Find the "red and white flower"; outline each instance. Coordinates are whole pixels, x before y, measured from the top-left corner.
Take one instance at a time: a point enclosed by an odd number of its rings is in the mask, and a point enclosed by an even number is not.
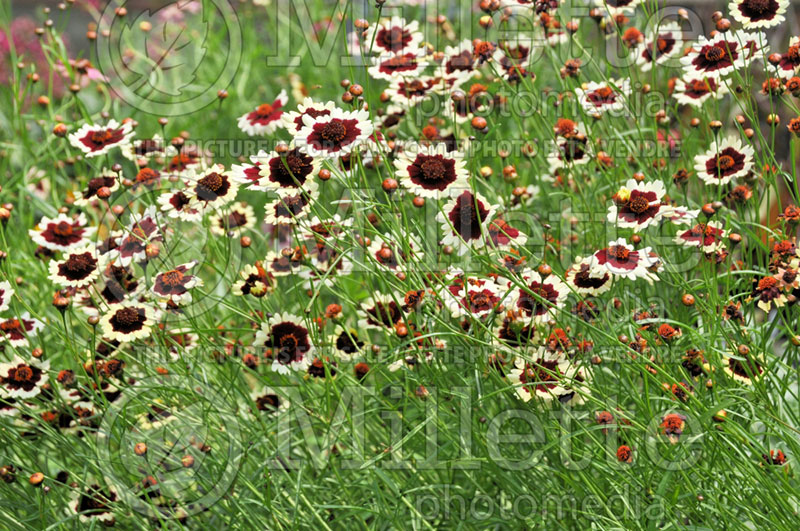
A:
[[[85,206],[95,199],[97,199],[97,192],[102,188],[107,188],[109,192],[114,193],[119,187],[119,181],[116,175],[107,169],[103,168],[98,176],[93,178],[88,181],[85,188],[75,192],[75,206]]]
[[[382,54],[388,53],[401,55],[409,51],[416,51],[422,42],[423,36],[419,29],[419,23],[416,19],[408,22],[402,17],[383,18],[376,24],[372,24],[365,32],[364,39],[365,47],[372,46],[372,51]]]
[[[368,297],[361,302],[361,312],[364,316],[359,322],[359,326],[363,328],[386,330],[386,329],[393,330],[395,326],[403,321],[404,317],[404,312],[402,307],[398,301],[403,301],[402,297],[396,298],[388,294],[377,294],[374,296]]]
[[[679,25],[674,22],[669,22],[657,28],[656,36],[649,40],[645,40],[637,49],[637,63],[643,72],[647,72],[655,65],[660,65],[681,54],[683,45],[682,31]]]
[[[11,285],[8,281],[2,281],[0,284],[0,313],[8,309],[10,304],[11,299],[15,292]]]
[[[238,191],[239,184],[235,177],[234,172],[225,170],[224,166],[220,164],[216,164],[195,175],[187,179],[187,185],[192,194],[202,206],[206,210],[216,208],[226,204],[234,200]]]
[[[126,231],[116,239],[117,247],[108,252],[111,259],[118,259],[121,266],[125,267],[134,262],[143,262],[146,258],[146,248],[151,243],[163,240],[156,211],[154,206],[150,206],[142,214],[132,213]]]
[[[450,189],[457,190],[468,188],[469,173],[462,155],[455,151],[448,151],[445,144],[440,143],[433,145],[424,145],[414,144],[407,146],[394,162],[397,177],[401,185],[418,196],[432,198],[436,198],[448,194]]]
[[[594,255],[600,265],[615,276],[634,280],[641,277],[651,283],[658,278],[652,270],[660,269],[662,263],[649,247],[637,250],[622,237],[609,243],[608,247],[597,251]]]
[[[176,148],[164,140],[161,136],[156,134],[151,138],[134,140],[122,148],[122,155],[127,159],[136,162],[142,159],[151,159],[159,157],[175,157],[178,153]]]
[[[48,380],[49,361],[42,361],[34,359],[30,361],[26,361],[15,355],[12,361],[0,364],[0,398],[27,399],[37,396],[41,391],[42,387]]]
[[[597,296],[610,290],[612,283],[612,275],[606,268],[601,265],[596,257],[593,255],[579,260],[566,271],[565,279],[568,286],[577,293],[583,295]]]
[[[332,100],[324,103],[314,102],[310,97],[305,97],[302,102],[298,105],[297,110],[285,113],[282,118],[283,124],[289,133],[293,135],[300,131],[304,126],[303,117],[308,116],[313,119],[323,116],[328,116],[337,107]]]
[[[99,325],[105,339],[122,343],[131,342],[135,340],[148,337],[155,320],[154,310],[149,305],[134,303],[110,304],[100,320]]]
[[[564,355],[554,355],[543,349],[538,349],[536,358],[530,361],[520,358],[515,359],[514,368],[508,373],[508,379],[513,385],[518,398],[526,402],[536,397],[548,402],[558,398],[568,392],[566,385],[572,378],[575,371]]]
[[[493,217],[496,208],[479,194],[474,194],[468,190],[461,191],[454,188],[452,198],[437,215],[437,220],[441,225],[445,235],[442,239],[442,244],[451,246],[458,249],[459,254],[465,254],[469,247],[480,248],[486,244],[486,234],[489,220]]]
[[[703,103],[712,98],[717,99],[721,99],[728,91],[727,87],[714,78],[695,78],[690,76],[684,79],[680,78],[676,80],[673,96],[680,105],[690,105],[696,107],[701,107]]]
[[[729,4],[729,10],[733,18],[742,24],[743,28],[748,30],[778,26],[785,20],[785,14],[789,6],[789,0],[732,0]]]
[[[547,158],[551,173],[557,170],[585,164],[592,160],[591,151],[591,147],[586,136],[582,133],[578,133],[565,138],[557,138],[554,142]]]
[[[87,227],[87,220],[85,215],[82,213],[73,218],[61,213],[55,218],[43,217],[34,229],[29,229],[29,235],[35,243],[45,248],[55,251],[65,251],[72,248],[85,246],[90,243],[89,239],[96,233],[95,227]]]
[[[507,293],[507,291],[492,280],[479,278],[466,275],[458,270],[453,273],[452,279],[442,292],[445,305],[450,311],[453,318],[459,318],[467,316],[478,318],[488,315],[499,310]]]
[[[681,61],[689,78],[710,78],[719,79],[746,65],[747,61],[757,52],[767,53],[766,45],[762,46],[767,41],[762,34],[749,34],[742,31],[737,32],[719,33],[711,39],[701,36],[688,54],[682,57]]]
[[[790,39],[788,48],[785,53],[780,54],[780,60],[776,66],[777,74],[780,77],[784,79],[788,79],[794,76],[800,69],[800,36],[795,36]]]
[[[455,46],[446,46],[444,52],[444,58],[441,64],[442,77],[449,79],[455,78],[462,81],[469,77],[474,73],[476,60],[475,60],[472,41],[465,39]]]
[[[599,7],[604,8],[607,10],[610,16],[615,17],[618,15],[630,15],[641,2],[641,0],[594,0],[594,4]]]
[[[256,218],[253,208],[248,204],[244,202],[234,202],[230,207],[219,210],[209,217],[209,227],[212,233],[219,236],[227,236],[234,237],[239,235],[243,232],[254,227],[256,222]]]
[[[654,181],[647,183],[641,183],[631,178],[612,198],[613,204],[609,207],[607,219],[609,223],[613,223],[622,228],[632,228],[636,233],[645,228],[660,221],[662,217],[670,213],[671,208],[661,202],[665,192],[662,181]]]
[[[537,271],[527,269],[521,273],[520,277],[524,287],[517,288],[514,299],[515,308],[524,316],[536,322],[541,322],[554,316],[556,311],[562,308],[569,294],[569,289],[560,278],[553,274],[543,278]]]
[[[506,250],[511,248],[524,246],[527,241],[527,236],[518,229],[509,224],[504,218],[499,216],[492,220],[489,224],[486,231],[487,244],[495,248]]]
[[[296,146],[303,152],[313,157],[320,157],[326,159],[334,159],[350,153],[356,148],[364,143],[373,132],[373,125],[366,110],[362,110],[346,112],[336,108],[329,115],[313,118],[307,115],[303,117],[304,127],[294,135]]]
[[[77,515],[80,522],[84,524],[88,524],[94,521],[100,522],[105,526],[112,526],[115,522],[114,514],[112,508],[113,504],[118,501],[118,496],[115,490],[111,487],[104,489],[99,485],[95,483],[89,483],[83,488],[74,490],[70,498],[69,506],[72,513]]]
[[[0,322],[0,343],[7,341],[11,345],[15,347],[24,347],[29,345],[28,338],[37,335],[39,331],[43,329],[44,325],[41,321],[30,317],[29,313],[25,312],[18,318],[12,318],[6,319]]]
[[[386,53],[372,59],[372,65],[368,70],[369,75],[375,79],[381,79],[390,82],[398,78],[412,79],[418,77],[425,67],[425,49],[422,48],[404,50],[402,54]]]
[[[619,112],[625,109],[627,96],[630,94],[630,79],[623,79],[621,80],[612,80],[608,82],[589,82],[575,89],[578,100],[586,113],[590,115],[597,115],[608,112]]]
[[[321,160],[308,155],[296,148],[292,148],[280,153],[273,152],[263,157],[259,156],[253,159],[259,164],[259,177],[253,189],[274,192],[281,196],[296,195],[319,170]]]
[[[258,298],[262,297],[275,288],[275,279],[273,275],[265,270],[258,261],[253,265],[245,265],[240,274],[240,279],[235,282],[232,287],[233,294],[241,296],[246,295],[251,295]]]
[[[94,157],[106,154],[114,148],[127,146],[131,141],[134,132],[130,121],[120,124],[116,121],[112,119],[106,125],[92,124],[85,124],[77,131],[68,136],[71,145],[81,150],[86,158]]]
[[[195,259],[194,261],[180,265],[168,271],[159,273],[155,276],[153,285],[151,289],[152,293],[159,299],[165,301],[170,301],[177,305],[191,301],[191,294],[189,290],[197,286],[202,285],[202,281],[197,276],[188,274],[188,270],[194,267],[198,263]]]
[[[272,370],[281,374],[288,374],[292,371],[301,371],[307,368],[313,357],[315,349],[308,329],[301,318],[287,313],[278,313],[271,316],[266,322],[262,323],[260,330],[256,334],[254,346],[264,346],[272,350],[271,355],[273,359]]]
[[[695,157],[695,170],[702,181],[710,185],[725,185],[733,179],[746,176],[750,171],[753,165],[754,148],[748,145],[743,146],[741,140],[736,137],[731,136],[719,142],[715,141],[707,152]]]
[[[404,242],[391,241],[391,238],[384,239],[380,236],[374,237],[367,249],[367,253],[369,257],[383,267],[393,271],[404,271],[406,266],[411,263],[417,262],[423,258],[424,254],[421,246],[416,237],[412,235]]]
[[[288,195],[282,196],[271,202],[265,205],[265,215],[264,222],[273,225],[294,225],[309,215],[311,210],[311,206],[319,195],[318,186],[315,182],[310,182],[305,188],[292,195]]]
[[[288,101],[288,97],[284,89],[273,102],[261,104],[252,111],[240,117],[238,121],[238,126],[242,131],[251,136],[260,136],[274,133],[277,128],[282,125],[283,108]]]
[[[65,257],[61,261],[51,260],[49,267],[49,279],[56,284],[64,287],[81,288],[87,287],[91,284],[99,277],[101,266],[94,246],[90,246],[74,249],[67,252]]]
[[[712,221],[705,223],[701,223],[694,225],[691,229],[678,233],[673,240],[680,245],[694,247],[700,247],[706,253],[712,253],[725,248],[723,239],[728,237],[730,231],[724,230],[722,222]]]
[[[157,201],[160,206],[161,211],[165,213],[168,217],[184,221],[195,222],[201,220],[203,215],[202,205],[188,188],[164,193],[158,197]]]

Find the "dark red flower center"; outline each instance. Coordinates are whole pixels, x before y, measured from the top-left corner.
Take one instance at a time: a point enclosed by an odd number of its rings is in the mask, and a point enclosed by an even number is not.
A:
[[[743,7],[747,10],[754,13],[762,14],[770,10],[771,6],[771,0],[744,0]]]
[[[99,145],[105,144],[107,142],[112,139],[113,135],[112,131],[109,129],[98,131],[93,131],[90,136],[92,142]]]
[[[13,373],[13,377],[12,379],[18,382],[24,382],[31,381],[34,375],[33,370],[29,366],[25,365],[19,365],[16,369],[12,369]]]
[[[73,231],[73,226],[70,222],[62,221],[57,224],[53,230],[54,233],[60,236],[68,236],[72,235]]]
[[[65,271],[68,275],[73,277],[82,278],[96,268],[96,261],[89,252],[88,252],[77,255],[71,255],[63,265]]]
[[[623,246],[619,245],[615,245],[608,248],[608,254],[614,257],[618,261],[627,261],[630,254],[630,250]]]
[[[340,121],[330,121],[320,129],[320,136],[326,141],[332,144],[335,144],[346,138],[347,130],[344,124]]]
[[[633,213],[640,214],[646,211],[650,208],[650,203],[646,197],[640,195],[629,202],[627,206]]]
[[[271,104],[267,103],[259,105],[256,111],[257,116],[261,118],[265,118],[270,116],[273,112],[273,108]]]
[[[715,45],[710,47],[705,51],[704,56],[706,60],[713,63],[718,62],[725,58],[726,54],[725,49],[718,45]]]
[[[727,170],[733,167],[736,161],[731,156],[727,155],[722,156],[718,157],[717,164],[719,168],[723,170]]]
[[[139,321],[140,317],[140,314],[138,310],[134,308],[124,308],[119,310],[115,313],[114,318],[119,324],[126,325],[131,325]]]
[[[222,187],[223,183],[223,178],[219,173],[213,172],[199,180],[198,186],[206,190],[213,192],[217,192]]]
[[[176,287],[182,285],[185,275],[181,271],[175,270],[164,272],[161,277],[161,281],[166,285],[170,287]]]
[[[421,172],[424,179],[429,180],[434,180],[434,181],[442,179],[445,175],[447,170],[444,163],[441,159],[429,158],[421,164]]]

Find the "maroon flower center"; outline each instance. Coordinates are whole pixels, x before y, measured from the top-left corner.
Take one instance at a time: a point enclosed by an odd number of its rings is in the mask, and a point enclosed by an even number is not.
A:
[[[274,110],[271,104],[265,103],[258,106],[256,113],[259,118],[264,118],[268,117],[272,114]]]
[[[442,160],[433,158],[430,158],[421,164],[421,172],[424,179],[434,181],[441,180],[445,175],[447,170]]]
[[[746,10],[759,14],[762,14],[766,12],[770,9],[771,0],[744,0],[743,4]]]
[[[706,60],[713,63],[718,62],[725,58],[726,52],[720,45],[715,45],[710,47],[705,51],[704,56]]]
[[[68,236],[72,235],[73,231],[73,225],[70,223],[65,221],[61,221],[54,227],[53,231],[56,235],[64,237],[64,236]]]
[[[618,261],[623,262],[628,260],[630,254],[630,250],[623,246],[616,245],[608,248],[608,254],[614,257]]]
[[[217,192],[222,187],[223,183],[223,178],[219,173],[213,172],[199,180],[198,187],[200,187],[211,192]]]
[[[628,207],[631,211],[637,214],[640,214],[647,211],[650,208],[650,204],[646,197],[640,195],[629,202]]]
[[[474,309],[481,309],[489,307],[491,303],[491,298],[485,292],[481,292],[475,293],[474,292],[469,295],[471,307]]]
[[[229,228],[236,228],[247,224],[247,217],[243,214],[239,212],[232,212],[228,217],[226,222],[223,223]]]
[[[28,366],[24,365],[19,365],[16,369],[12,369],[9,373],[11,379],[17,382],[29,382],[33,379],[34,373],[32,369]],[[13,371],[13,376],[11,376],[11,371]]]
[[[124,325],[131,325],[139,321],[140,317],[139,311],[134,308],[126,308],[118,310],[115,314],[114,318],[119,324]]]
[[[170,287],[176,287],[182,285],[185,275],[181,272],[177,270],[172,270],[166,272],[162,274],[161,279],[162,283]]]
[[[347,134],[347,130],[343,122],[339,121],[330,121],[321,128],[319,134],[327,143],[336,144],[345,138]]]
[[[67,261],[63,265],[66,274],[72,278],[82,278],[91,272],[96,267],[96,261],[89,252],[88,252],[77,255],[71,255]]]
[[[96,144],[102,145],[111,140],[113,136],[113,132],[109,129],[99,131],[93,131],[90,136],[91,141]]]
[[[718,167],[722,170],[727,170],[733,167],[736,161],[731,156],[727,155],[723,155],[718,158],[717,163]]]

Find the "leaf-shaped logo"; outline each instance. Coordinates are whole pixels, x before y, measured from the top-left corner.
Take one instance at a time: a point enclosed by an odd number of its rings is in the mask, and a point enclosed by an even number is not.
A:
[[[195,80],[197,70],[206,53],[205,43],[208,35],[208,22],[206,14],[206,3],[193,0],[184,0],[167,5],[154,12],[150,10],[143,11],[130,25],[125,25],[120,36],[120,45],[128,48],[128,53],[122,53],[130,59],[125,66],[135,76],[128,85],[131,90],[142,97],[149,98],[157,91],[169,96],[180,96],[183,90]],[[180,16],[181,20],[175,20],[175,13],[180,15],[185,14],[192,16]],[[204,11],[196,16],[199,10]]]

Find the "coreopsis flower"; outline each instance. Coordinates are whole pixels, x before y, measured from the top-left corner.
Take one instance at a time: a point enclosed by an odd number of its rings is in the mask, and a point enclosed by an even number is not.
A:
[[[338,358],[344,361],[350,361],[359,356],[365,351],[365,342],[360,340],[356,330],[338,325],[329,339],[332,353]]]
[[[171,218],[191,222],[196,222],[202,219],[203,215],[202,205],[187,187],[186,189],[162,193],[157,199],[161,211]]]
[[[723,239],[728,237],[730,231],[723,229],[723,223],[716,221],[709,221],[705,223],[699,223],[695,225],[690,229],[679,233],[675,236],[674,241],[680,245],[695,247],[700,247],[706,253],[712,253],[725,247]]]
[[[85,215],[82,213],[74,218],[70,217],[65,214],[60,214],[55,218],[42,217],[36,227],[28,231],[33,242],[47,249],[55,251],[65,251],[77,247],[82,247],[90,243],[89,239],[95,234],[96,228],[87,226],[87,220]]]
[[[487,228],[486,233],[487,244],[495,248],[506,250],[512,247],[519,247],[524,246],[527,241],[527,235],[523,234],[520,230],[512,226],[501,217],[497,217],[490,222]]]
[[[323,379],[330,375],[332,379],[337,374],[337,363],[329,358],[321,358],[317,357],[312,360],[307,368],[307,374],[309,377]]]
[[[561,169],[588,163],[592,159],[590,148],[587,137],[580,133],[561,139],[555,140],[554,149],[547,155],[548,162],[551,172],[556,172]]]
[[[209,164],[208,158],[194,149],[190,149],[185,146],[180,152],[170,159],[164,171],[167,176],[188,177],[193,176],[196,172],[200,171]]]
[[[378,294],[361,302],[361,311],[364,316],[359,322],[359,326],[363,328],[384,329],[393,329],[395,325],[402,322],[404,314],[402,307],[391,295]]]
[[[336,108],[330,114],[313,118],[307,115],[303,116],[303,128],[296,133],[294,138],[296,146],[303,152],[313,157],[319,157],[325,159],[335,159],[341,156],[350,154],[353,150],[362,145],[373,132],[374,127],[369,118],[369,113],[365,110],[351,111],[347,112]]]
[[[568,392],[565,383],[571,378],[574,371],[570,366],[569,360],[562,356],[552,356],[541,350],[539,356],[530,362],[520,358],[515,359],[514,368],[508,373],[508,379],[513,385],[518,398],[526,402],[530,401],[534,396],[546,401],[556,399]]]
[[[191,301],[191,294],[189,290],[197,286],[202,285],[202,281],[197,276],[188,274],[188,270],[194,267],[198,262],[196,260],[177,266],[173,269],[159,273],[155,276],[151,291],[158,298],[164,300],[169,300],[178,305],[182,303]]]
[[[450,245],[457,249],[463,255],[469,247],[476,248],[484,247],[488,221],[493,217],[496,207],[479,194],[474,194],[468,190],[463,191],[454,189],[452,198],[437,215],[436,219],[441,224],[444,235],[442,245]]]
[[[514,293],[515,307],[521,312],[523,316],[531,319],[536,322],[540,322],[555,316],[555,312],[563,307],[569,293],[569,289],[560,278],[553,274],[543,277],[536,271],[528,269],[522,272],[520,277],[524,286],[517,289]]]
[[[298,106],[296,111],[286,112],[282,118],[283,124],[289,133],[293,135],[300,131],[304,126],[303,117],[308,116],[313,119],[322,116],[328,116],[336,107],[334,101],[329,101],[324,103],[314,102],[310,97],[305,97],[302,102]]]
[[[710,98],[721,99],[728,91],[727,87],[714,78],[697,78],[689,76],[676,80],[673,96],[679,104],[700,107]]]
[[[2,281],[0,284],[0,313],[8,309],[10,304],[11,299],[15,292],[11,285],[8,281]]]
[[[681,27],[676,22],[670,22],[658,27],[656,34],[651,40],[644,40],[637,50],[637,63],[643,72],[647,72],[655,65],[660,65],[679,55],[682,51],[683,40]]]
[[[293,195],[297,194],[311,177],[318,172],[321,161],[305,154],[296,147],[282,153],[274,152],[262,157],[254,158],[259,164],[259,177],[254,188],[259,190],[272,191],[282,196]]]
[[[261,104],[252,111],[242,116],[238,119],[238,126],[242,131],[251,136],[258,136],[272,134],[282,123],[283,108],[289,100],[285,90],[282,90],[275,100],[270,103],[265,103]]]
[[[239,275],[241,278],[234,283],[232,287],[232,291],[234,295],[251,295],[257,297],[262,297],[274,289],[275,284],[275,280],[273,275],[265,270],[258,261],[253,265],[245,265]]]
[[[438,77],[422,76],[412,78],[397,78],[393,79],[386,91],[392,102],[404,109],[410,109],[427,100],[434,94],[453,89],[459,85],[460,79],[455,78],[451,79],[446,79]]]
[[[786,463],[787,459],[783,451],[779,450],[774,450],[770,449],[768,454],[762,454],[762,458],[767,464],[772,465],[778,465],[780,466]]]
[[[117,121],[112,119],[107,124],[103,125],[84,124],[79,130],[69,135],[69,140],[71,145],[81,150],[86,158],[94,157],[106,154],[114,148],[127,146],[131,141],[131,139],[134,134],[131,122],[126,122],[120,125]]]
[[[407,147],[395,160],[396,175],[403,186],[420,197],[436,198],[448,193],[449,189],[463,189],[468,187],[468,179],[469,175],[462,154],[455,151],[448,151],[444,144],[420,145],[415,144]]]
[[[623,79],[621,80],[612,80],[608,82],[588,82],[583,87],[579,87],[575,89],[576,94],[581,105],[585,112],[590,115],[596,115],[608,112],[618,112],[624,110],[626,105],[626,99],[630,92],[630,79]]]
[[[178,153],[176,148],[164,140],[161,136],[156,134],[151,138],[134,140],[122,148],[122,154],[125,158],[134,162],[144,159],[151,159],[159,157],[174,157]]]
[[[0,321],[0,343],[7,341],[11,345],[15,347],[24,347],[29,345],[28,338],[37,335],[40,330],[45,326],[41,321],[30,317],[29,313],[25,312],[18,318],[11,318]]]
[[[124,267],[134,262],[142,262],[147,258],[146,249],[149,244],[163,240],[157,214],[154,206],[149,206],[142,214],[132,213],[126,230],[115,240],[117,246],[109,252],[110,258],[119,260],[119,264]]]
[[[565,276],[566,284],[578,294],[596,296],[610,290],[612,283],[612,275],[605,267],[601,266],[597,258],[593,255],[580,259],[567,270]]]
[[[715,141],[707,152],[695,157],[695,169],[699,178],[708,185],[725,185],[735,178],[746,176],[753,166],[754,148],[748,145],[743,146],[741,140],[736,137],[731,136],[719,142]]]
[[[271,349],[273,361],[271,369],[281,374],[288,374],[292,371],[303,371],[309,366],[315,349],[310,337],[309,329],[303,324],[302,318],[286,313],[277,313],[264,322],[256,335],[254,346],[264,346]]]
[[[395,77],[415,78],[421,73],[425,66],[425,48],[418,48],[413,50],[406,50],[402,53],[397,54],[391,53],[386,53],[374,58],[371,60],[372,66],[368,68],[368,72],[371,77],[375,79],[381,79],[387,81],[392,81]]]
[[[256,218],[253,208],[248,204],[244,202],[237,202],[224,209],[216,211],[213,215],[209,216],[209,227],[212,233],[221,236],[229,235],[233,237],[255,226]]]
[[[83,288],[89,286],[99,277],[101,266],[95,249],[92,245],[74,249],[65,253],[65,255],[60,261],[52,260],[49,265],[49,279],[56,284],[64,287],[77,288]]]
[[[409,264],[417,262],[423,258],[422,247],[417,238],[412,235],[404,242],[394,242],[389,238],[385,239],[380,236],[374,237],[367,249],[367,254],[381,266],[393,271],[402,271]]]
[[[222,165],[216,164],[192,177],[188,179],[187,186],[195,198],[199,201],[203,208],[207,210],[214,209],[233,201],[238,191],[239,185],[232,171],[226,171]]]
[[[472,41],[465,39],[455,46],[446,46],[444,52],[444,58],[441,64],[442,77],[449,78],[458,78],[462,79],[470,77],[474,71],[476,61],[473,52],[473,46]]]
[[[199,344],[199,338],[198,334],[194,333],[191,328],[181,328],[168,331],[164,336],[165,344],[169,347],[171,356],[174,361],[178,361],[182,353],[187,353],[195,349]]]
[[[609,207],[607,219],[609,223],[613,223],[622,228],[632,228],[634,232],[638,232],[655,223],[659,222],[662,217],[670,213],[671,208],[661,202],[665,192],[662,181],[654,181],[646,183],[638,182],[634,179],[630,179],[612,198],[613,204]]]
[[[265,215],[264,222],[268,224],[277,225],[292,225],[296,224],[301,220],[307,217],[310,213],[311,206],[319,195],[318,185],[311,180],[305,188],[292,195],[281,196],[265,205]]]
[[[693,220],[697,219],[700,213],[700,209],[691,210],[683,206],[672,207],[670,212],[664,216],[673,224],[676,225],[686,225],[691,224]]]
[[[621,15],[631,14],[641,2],[641,0],[594,0],[594,4],[599,7],[606,9],[611,17],[615,17]]]
[[[789,0],[732,0],[729,4],[729,10],[733,18],[737,21],[741,23],[744,29],[768,28],[781,24],[785,19],[784,15],[789,5]]]
[[[149,305],[134,303],[110,304],[98,323],[105,339],[125,343],[149,336],[154,320],[154,311]]]
[[[752,298],[757,299],[757,306],[766,312],[769,312],[773,304],[778,308],[782,307],[786,304],[787,298],[783,291],[780,281],[773,276],[766,276],[757,281],[753,290]]]
[[[250,397],[258,411],[272,414],[281,411],[285,411],[289,409],[290,403],[287,399],[282,396],[277,394],[271,387],[265,387],[251,393]]]
[[[457,270],[451,282],[446,285],[442,293],[445,305],[450,311],[453,318],[458,318],[469,316],[480,318],[498,310],[502,303],[507,291],[499,286],[492,280],[468,276]]]
[[[97,192],[103,188],[107,188],[110,193],[115,192],[119,187],[119,181],[116,175],[107,169],[103,169],[98,176],[89,180],[84,188],[75,192],[75,199],[74,204],[77,206],[85,206],[93,200],[97,198]]]
[[[711,39],[701,36],[688,54],[680,58],[688,78],[710,78],[719,79],[746,65],[747,61],[758,51],[761,50],[761,45],[767,41],[761,34],[752,35],[739,30],[738,32],[718,33]]]
[[[730,377],[736,381],[748,385],[750,385],[765,372],[764,361],[763,357],[750,352],[743,354],[738,352],[735,354],[729,354],[723,357],[722,363],[724,372]]]
[[[275,276],[287,276],[293,274],[304,265],[307,265],[308,255],[308,251],[305,246],[298,246],[293,248],[286,248],[282,249],[278,252],[274,251],[269,251],[264,261],[264,268],[271,274]]]
[[[660,262],[654,255],[649,247],[637,250],[622,237],[609,243],[608,247],[597,251],[594,255],[600,264],[613,275],[634,280],[641,277],[651,283],[658,277],[650,270],[659,266]]]
[[[400,17],[383,18],[377,23],[371,25],[365,32],[364,37],[365,47],[372,46],[372,51],[381,54],[403,54],[410,51],[416,51],[422,42],[424,36],[419,30],[419,23],[416,19],[409,22]]]
[[[659,426],[662,432],[669,440],[673,444],[677,443],[685,428],[686,422],[686,418],[684,415],[676,413],[671,413],[664,416]]]
[[[42,361],[35,359],[27,362],[17,355],[10,362],[0,364],[0,397],[4,398],[23,399],[32,398],[40,393],[42,387],[48,380],[49,361]]]
[[[786,52],[780,55],[780,60],[776,68],[779,77],[789,80],[794,77],[796,72],[800,69],[800,36],[796,36],[791,38]]]
[[[77,515],[80,522],[86,524],[96,521],[108,526],[114,525],[115,521],[111,506],[118,498],[116,491],[111,487],[104,489],[98,485],[94,483],[86,485],[82,490],[74,489],[69,506],[73,514]]]

